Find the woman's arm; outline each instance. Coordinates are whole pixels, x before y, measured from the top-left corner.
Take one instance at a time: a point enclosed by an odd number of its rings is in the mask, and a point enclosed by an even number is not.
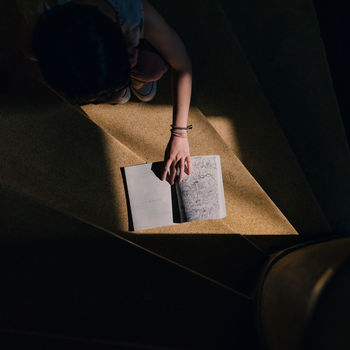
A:
[[[192,69],[191,62],[181,39],[147,0],[142,0],[144,8],[144,37],[163,57],[170,65],[172,69],[173,95],[173,125],[180,127],[186,127],[187,125],[191,97],[192,83]],[[187,133],[181,132],[181,136],[171,135],[165,154],[164,165],[164,170],[162,176],[162,180],[166,179],[168,171],[170,170],[170,176],[167,180],[173,185],[176,174],[176,167],[180,168],[179,181],[182,181],[185,171],[189,176],[191,171],[189,147]]]

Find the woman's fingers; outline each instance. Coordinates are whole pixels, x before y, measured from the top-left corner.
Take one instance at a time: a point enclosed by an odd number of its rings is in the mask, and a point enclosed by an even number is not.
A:
[[[181,182],[183,180],[184,176],[185,163],[185,159],[183,158],[182,158],[180,160],[180,167],[179,182]]]
[[[177,168],[176,164],[177,164],[175,160],[174,160],[171,165],[170,175],[170,179],[169,180],[171,181],[169,181],[172,186],[174,183],[175,178],[177,173]]]
[[[190,157],[183,158],[178,159],[180,160],[171,159],[173,158],[167,160],[164,165],[164,169],[161,178],[162,181],[167,180],[172,185],[173,185],[177,174],[179,177],[178,179],[180,183],[184,178],[185,174],[190,175],[191,173],[191,164]]]
[[[185,171],[187,175],[191,175],[191,170],[192,172],[191,167],[191,161],[190,157],[187,157],[186,160],[186,167]]]
[[[177,171],[176,163],[177,164],[176,160],[173,159],[169,159],[165,162],[164,169],[161,179],[163,181],[167,179],[170,184],[173,186]],[[170,174],[169,174],[169,170],[170,170]],[[170,175],[168,176],[167,176],[168,174]]]
[[[161,180],[164,181],[166,180],[168,171],[169,171],[170,166],[172,162],[172,159],[168,159],[165,163],[164,168],[164,170],[161,177]]]

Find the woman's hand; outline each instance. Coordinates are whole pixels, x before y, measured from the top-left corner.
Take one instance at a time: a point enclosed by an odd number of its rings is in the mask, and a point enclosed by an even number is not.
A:
[[[162,181],[167,180],[173,186],[175,178],[179,170],[179,183],[183,180],[185,172],[189,176],[191,173],[191,163],[189,149],[189,145],[187,136],[178,136],[172,135],[169,141],[165,152],[164,161],[164,169],[161,177]],[[170,173],[167,177],[167,175],[170,169]]]

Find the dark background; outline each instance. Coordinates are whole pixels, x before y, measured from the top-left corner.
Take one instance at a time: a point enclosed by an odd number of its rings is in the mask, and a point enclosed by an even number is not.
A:
[[[349,28],[350,30],[349,13],[347,3],[342,1],[316,0],[314,3],[318,16],[321,34],[325,47],[335,90],[338,100],[340,110],[342,114],[347,136],[349,142],[350,132],[350,104],[349,100],[350,92],[350,69],[349,62],[350,58],[349,39]]]

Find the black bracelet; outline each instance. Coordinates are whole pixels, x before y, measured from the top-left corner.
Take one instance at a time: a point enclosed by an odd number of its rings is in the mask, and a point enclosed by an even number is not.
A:
[[[187,130],[192,129],[192,125],[188,125],[187,127],[182,127],[176,126],[172,124],[171,125],[171,130],[177,129],[182,130]]]

